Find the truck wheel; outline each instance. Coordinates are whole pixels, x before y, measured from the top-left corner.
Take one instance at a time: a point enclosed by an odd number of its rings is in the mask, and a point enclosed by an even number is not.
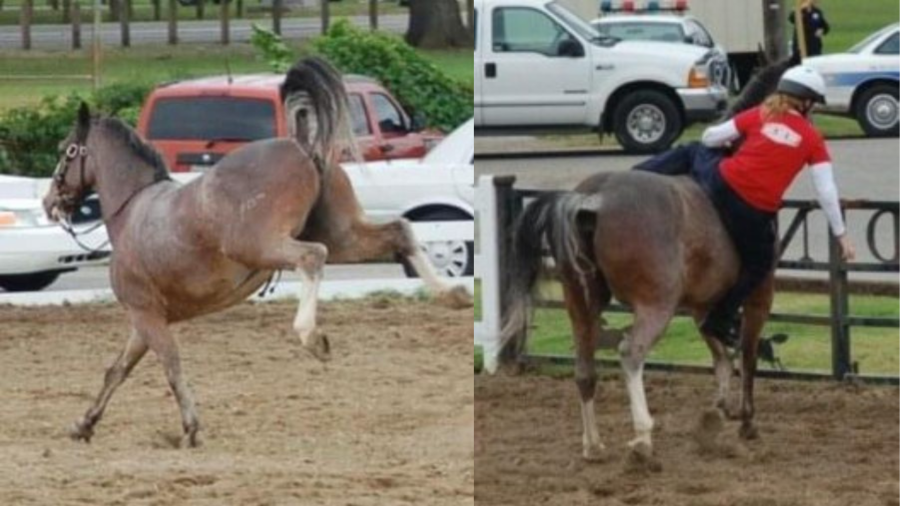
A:
[[[651,90],[639,90],[627,94],[615,109],[613,117],[613,129],[616,137],[626,152],[640,154],[655,153],[666,149],[676,140],[683,130],[682,120],[677,107],[669,97],[659,91]]]
[[[4,275],[0,277],[0,288],[10,292],[40,291],[56,281],[60,274],[58,271],[43,272],[28,274]]]
[[[874,137],[900,136],[900,122],[898,122],[898,89],[893,86],[882,84],[866,90],[859,98],[856,105],[855,115],[860,126],[868,136]]]
[[[445,277],[465,277],[474,275],[474,242],[453,240],[451,241],[441,241],[427,242],[420,245],[428,259],[432,264],[439,275]],[[471,218],[460,213],[447,210],[435,210],[416,217],[413,221],[419,222],[438,221],[461,221],[470,220]],[[401,259],[405,274],[411,278],[418,277],[416,271],[405,259]]]

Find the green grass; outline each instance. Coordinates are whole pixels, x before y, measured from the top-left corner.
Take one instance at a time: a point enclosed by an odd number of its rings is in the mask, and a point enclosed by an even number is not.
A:
[[[233,73],[262,72],[270,69],[258,56],[249,44],[235,44],[225,47],[218,45],[184,44],[178,46],[156,45],[141,45],[126,49],[109,47],[103,51],[102,72],[102,83],[140,79],[152,83],[216,74],[224,74],[229,67]],[[90,81],[64,80],[53,75],[87,75],[92,71],[89,51],[28,51],[0,51],[0,92],[0,110],[36,102],[46,95],[64,95],[74,91],[88,91],[91,86]],[[457,78],[473,80],[472,57],[468,50],[455,51],[423,51],[423,54]],[[48,76],[38,81],[23,81],[9,80],[10,76]],[[305,50],[303,44],[294,42],[295,53],[300,54]]]
[[[831,33],[823,39],[824,53],[829,53],[845,51],[870,34],[900,19],[900,4],[895,0],[863,0],[859,1],[837,0],[820,0],[819,4],[822,9],[832,28]]]
[[[829,327],[825,327],[771,322],[765,326],[764,336],[770,336],[780,332],[791,336],[788,342],[778,347],[777,352],[786,368],[793,371],[830,371],[831,344]],[[852,360],[860,363],[860,373],[897,375],[900,370],[900,352],[897,345],[897,329],[865,328],[859,327],[851,329],[852,349]],[[678,317],[673,320],[663,336],[651,351],[650,360],[690,364],[709,365],[711,360],[708,349],[689,318]],[[535,315],[533,331],[529,339],[529,352],[536,354],[572,355],[571,327],[565,311],[557,309],[538,309]],[[828,295],[788,293],[777,293],[773,312],[781,313],[829,315]],[[899,318],[900,310],[897,298],[885,297],[853,296],[851,300],[851,313],[856,316]],[[632,316],[625,314],[605,314],[610,328],[621,328],[631,324]],[[476,286],[475,321],[480,319],[480,287]],[[558,287],[551,285],[545,289],[547,299],[558,298]],[[597,357],[615,358],[615,352],[604,350],[598,352]],[[480,352],[476,352],[476,363],[480,363]]]

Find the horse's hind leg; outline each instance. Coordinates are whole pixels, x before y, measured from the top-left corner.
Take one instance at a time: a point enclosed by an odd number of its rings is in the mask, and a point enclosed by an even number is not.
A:
[[[330,356],[328,340],[316,332],[316,320],[318,293],[323,274],[324,265],[329,255],[329,249],[321,243],[300,241],[290,238],[271,241],[243,242],[230,245],[226,255],[230,258],[252,268],[271,270],[290,270],[297,271],[303,281],[300,295],[300,301],[293,325],[294,330],[298,333],[304,348],[320,360],[327,360]]]
[[[403,257],[417,272],[430,292],[440,301],[452,307],[464,308],[473,306],[472,298],[463,286],[452,286],[439,276],[431,263],[419,247],[414,233],[407,220],[401,219],[383,224],[374,224],[367,222],[360,216],[351,221],[349,233],[338,241],[329,241],[330,261],[336,263],[350,263],[390,256]]]
[[[70,436],[74,439],[89,442],[93,435],[94,426],[101,418],[111,397],[115,391],[125,380],[136,365],[146,353],[148,346],[143,336],[137,330],[133,330],[124,348],[115,361],[106,371],[103,386],[95,401],[81,420],[77,421],[71,429]]]
[[[586,280],[584,285],[574,279],[574,274],[570,273],[563,285],[565,305],[573,328],[573,334],[576,353],[576,383],[579,391],[583,426],[583,458],[589,461],[597,461],[602,459],[605,447],[600,440],[595,415],[594,401],[597,379],[597,374],[594,358],[600,331],[599,324],[599,316],[610,300],[609,291],[602,279]]]
[[[774,270],[748,298],[743,305],[743,317],[741,329],[742,355],[742,372],[741,421],[740,436],[745,439],[758,439],[758,431],[753,421],[755,413],[754,400],[754,387],[757,364],[758,344],[763,327],[770,313],[774,295]]]
[[[630,403],[636,437],[628,443],[634,453],[647,457],[652,454],[652,431],[654,424],[647,405],[643,376],[644,364],[646,356],[667,325],[674,313],[674,307],[655,308],[644,306],[636,306],[632,332],[620,345],[619,349],[621,365],[624,372]]]
[[[132,316],[138,332],[145,336],[147,343],[157,356],[163,365],[168,383],[178,403],[182,420],[183,434],[180,447],[196,447],[198,443],[198,434],[200,426],[193,395],[184,378],[182,372],[179,352],[176,341],[169,331],[168,326],[163,318],[152,313],[133,312]]]

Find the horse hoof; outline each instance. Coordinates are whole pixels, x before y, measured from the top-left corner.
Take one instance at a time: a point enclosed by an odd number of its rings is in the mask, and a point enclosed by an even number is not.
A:
[[[463,285],[457,285],[450,289],[444,291],[437,295],[436,302],[443,306],[452,309],[463,309],[472,308],[474,305],[473,297]]]
[[[607,454],[603,445],[598,445],[594,446],[588,446],[583,449],[583,459],[588,462],[595,463],[603,462],[606,458]]]
[[[75,422],[69,429],[68,433],[70,438],[74,441],[83,441],[89,444],[91,439],[94,434],[92,428],[87,427],[80,422]]]
[[[182,438],[179,445],[181,449],[190,449],[199,447],[201,444],[197,433],[195,432],[190,434],[185,434]]]
[[[315,358],[322,362],[327,362],[331,360],[330,343],[326,335],[317,333],[315,333],[313,337],[304,347],[307,352]]]
[[[631,450],[628,457],[627,464],[628,470],[633,471],[648,472],[662,472],[662,465],[653,455],[652,447],[648,442],[641,440],[629,442]]]
[[[751,424],[742,424],[742,425],[739,431],[739,435],[741,439],[748,440],[755,440],[759,439],[759,434],[758,430],[755,425]]]

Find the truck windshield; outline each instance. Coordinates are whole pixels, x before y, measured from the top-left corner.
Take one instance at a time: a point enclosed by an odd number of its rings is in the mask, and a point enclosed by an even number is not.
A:
[[[547,4],[547,9],[559,17],[568,27],[574,31],[581,37],[589,41],[597,43],[617,42],[619,39],[602,35],[586,21],[558,2],[554,1]]]
[[[156,101],[150,118],[147,136],[149,140],[203,140],[253,141],[275,137],[276,133],[275,107],[271,100],[231,97],[192,96],[163,98]]]

